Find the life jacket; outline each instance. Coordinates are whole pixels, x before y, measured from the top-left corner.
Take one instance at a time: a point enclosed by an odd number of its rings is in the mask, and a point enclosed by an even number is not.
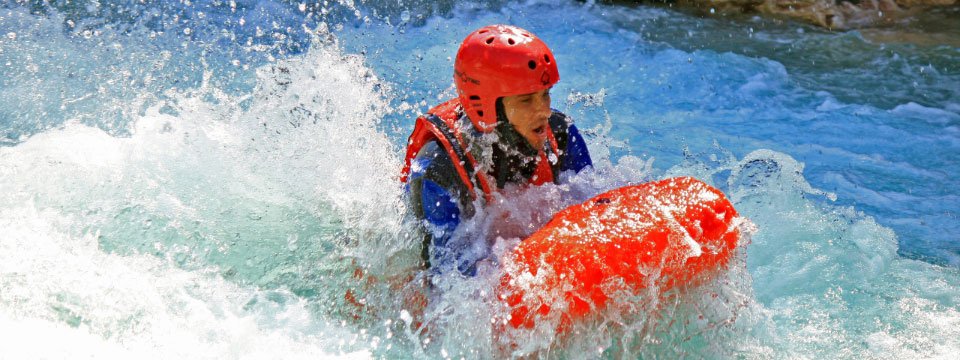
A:
[[[478,171],[477,161],[470,152],[465,151],[463,138],[457,122],[462,117],[462,109],[458,98],[454,98],[434,107],[425,115],[419,116],[416,120],[414,129],[408,140],[404,166],[401,172],[400,180],[404,183],[408,181],[413,159],[417,156],[424,146],[431,141],[435,141],[444,148],[460,178],[474,199],[478,197],[474,183],[471,179],[475,178],[485,197],[489,202],[492,191],[486,175]],[[545,152],[540,150],[537,167],[532,176],[530,182],[535,185],[539,185],[554,181],[553,172]],[[545,130],[554,155],[559,156],[558,144],[549,126]]]

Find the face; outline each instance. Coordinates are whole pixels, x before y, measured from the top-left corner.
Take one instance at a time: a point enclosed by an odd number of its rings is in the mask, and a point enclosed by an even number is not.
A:
[[[549,92],[549,88],[535,93],[504,97],[502,101],[505,114],[509,122],[514,126],[515,130],[525,138],[531,146],[537,149],[542,149],[547,138],[548,120],[552,112],[550,105],[551,101]]]

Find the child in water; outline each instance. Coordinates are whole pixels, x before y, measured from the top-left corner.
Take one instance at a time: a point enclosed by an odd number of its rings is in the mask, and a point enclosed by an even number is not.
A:
[[[458,241],[451,241],[452,234],[462,222],[475,214],[477,204],[483,206],[493,193],[509,184],[539,185],[558,181],[560,173],[566,171],[579,172],[592,164],[586,145],[577,128],[566,115],[551,108],[550,88],[560,80],[556,60],[546,44],[530,32],[514,26],[492,25],[475,30],[468,35],[458,50],[454,66],[454,80],[458,97],[437,106],[418,118],[408,144],[402,180],[408,184],[409,198],[415,215],[422,220],[425,230],[423,257],[432,272],[455,270],[472,277],[482,256],[466,249],[473,247]]]

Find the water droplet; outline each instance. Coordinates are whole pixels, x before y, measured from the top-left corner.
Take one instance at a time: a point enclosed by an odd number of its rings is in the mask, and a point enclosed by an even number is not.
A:
[[[18,35],[14,32],[10,32],[7,34],[7,38],[9,38],[11,40],[15,40],[17,36]]]
[[[189,28],[185,28],[183,31],[184,34],[186,35],[190,35],[191,33],[191,29]]]

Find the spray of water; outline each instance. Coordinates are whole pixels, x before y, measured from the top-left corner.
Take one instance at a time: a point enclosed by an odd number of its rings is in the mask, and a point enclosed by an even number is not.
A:
[[[611,124],[626,122],[603,109],[604,92],[576,94],[569,99],[570,113],[596,127],[583,129],[598,166],[580,175],[564,174],[564,185],[508,189],[460,230],[482,239],[477,250],[490,258],[473,279],[450,273],[426,280],[420,267],[418,226],[407,217],[401,184],[396,181],[400,150],[381,128],[396,94],[360,57],[341,50],[334,35],[320,27],[315,42],[302,54],[237,71],[249,86],[234,86],[217,75],[220,64],[203,62],[174,71],[180,54],[161,55],[162,74],[189,75],[190,86],[120,86],[87,93],[65,85],[62,110],[45,113],[61,122],[29,131],[29,138],[12,133],[19,124],[39,123],[47,102],[0,103],[0,110],[16,112],[18,124],[4,128],[7,146],[0,148],[0,336],[6,339],[3,356],[64,358],[79,355],[170,358],[429,357],[559,357],[948,358],[959,351],[960,296],[954,287],[960,280],[956,270],[898,257],[895,233],[853,208],[832,205],[831,194],[816,189],[803,178],[803,165],[784,153],[760,150],[739,158],[718,148],[715,155],[688,154],[686,162],[662,172],[653,169],[653,158],[630,154],[627,144],[609,139]],[[694,175],[724,190],[757,231],[744,239],[731,266],[718,280],[690,288],[617,295],[616,305],[563,334],[554,331],[557,319],[548,317],[533,331],[512,331],[501,326],[506,311],[493,292],[502,273],[496,260],[562,208],[614,187],[667,176]],[[69,78],[71,68],[96,70],[89,76],[109,76],[91,63],[46,66],[43,76]],[[17,34],[19,40],[39,36],[71,48],[57,27],[44,27]],[[27,48],[0,47],[19,65],[36,64]],[[129,60],[107,69],[128,69],[140,79],[160,78]],[[7,91],[28,92],[27,73],[17,73]],[[130,122],[119,132],[105,126],[116,113]],[[667,61],[690,55],[671,49],[658,54]],[[35,91],[48,96],[58,92],[42,86]],[[27,18],[16,11],[5,20]]]

